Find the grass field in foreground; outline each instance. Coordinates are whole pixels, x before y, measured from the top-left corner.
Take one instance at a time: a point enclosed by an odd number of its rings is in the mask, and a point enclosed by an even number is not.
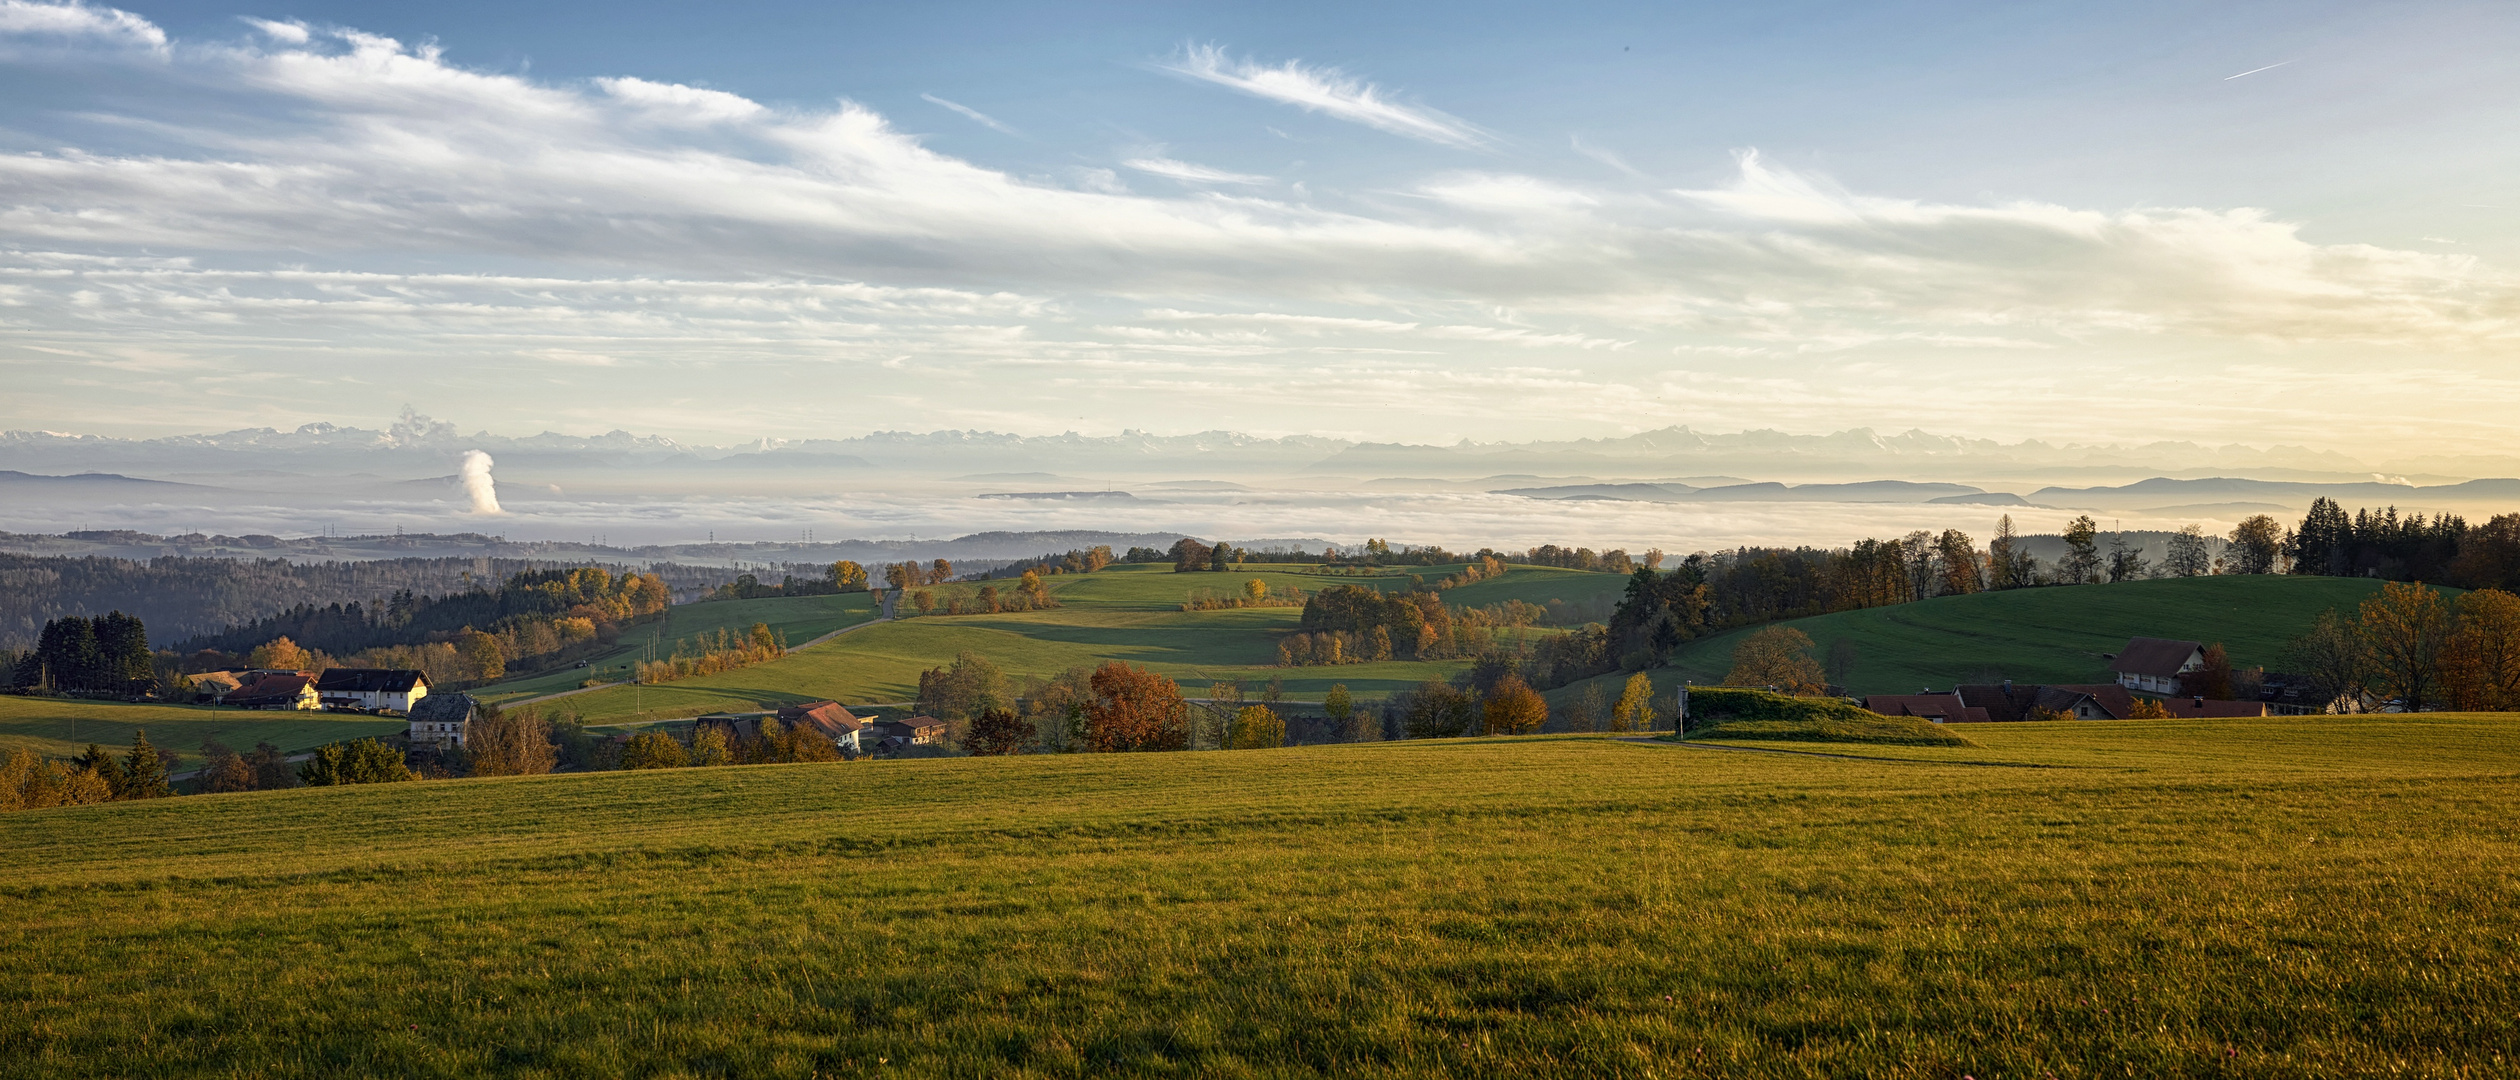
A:
[[[472,691],[475,696],[497,704],[576,688],[590,678],[620,679],[629,677],[630,665],[654,637],[659,657],[669,655],[677,642],[722,628],[739,635],[760,622],[785,635],[791,646],[800,646],[822,634],[874,619],[877,613],[868,593],[701,602],[670,607],[663,623],[628,627],[616,650],[590,660],[587,668],[565,668],[529,677],[506,681]]]
[[[2520,746],[2510,717],[2425,716],[2338,719],[1983,725],[1975,749],[1858,748],[1870,761],[1550,737],[1158,755],[943,760],[711,769],[296,790],[23,813],[0,818],[0,1076],[1880,1076],[1884,1077],[2505,1075],[2520,1028]]]
[[[269,712],[55,698],[0,697],[0,753],[22,748],[53,758],[67,758],[83,751],[91,742],[121,751],[129,749],[135,730],[146,730],[153,745],[180,755],[186,769],[200,765],[199,747],[207,740],[215,739],[242,753],[265,740],[290,753],[337,741],[401,732],[408,727],[404,720],[304,712]]]
[[[1938,598],[1916,603],[1835,613],[1784,622],[1812,637],[1822,656],[1839,639],[1854,646],[1855,664],[1845,683],[1853,694],[1912,693],[1925,686],[1944,689],[1962,681],[2112,682],[2104,655],[2121,651],[2130,637],[2148,636],[2223,642],[2236,666],[2279,666],[2284,643],[2306,631],[2319,612],[2334,607],[2348,614],[2381,584],[2373,580],[2269,575],[2150,580],[2106,585],[2028,589]],[[1673,677],[1719,683],[1729,669],[1732,650],[1752,628],[1717,635],[1683,646],[1672,658]]]
[[[1089,575],[1063,575],[1045,579],[1062,607],[1022,613],[907,618],[861,630],[821,647],[753,668],[640,689],[614,688],[572,696],[565,705],[594,723],[622,722],[647,715],[673,717],[823,698],[852,703],[914,698],[919,673],[951,662],[961,650],[979,653],[1012,675],[1046,675],[1073,666],[1118,660],[1146,666],[1200,691],[1216,679],[1242,679],[1247,687],[1280,675],[1291,697],[1315,701],[1336,682],[1360,696],[1379,696],[1430,678],[1449,678],[1467,666],[1464,662],[1405,662],[1282,669],[1275,667],[1278,638],[1299,626],[1301,608],[1285,607],[1182,612],[1179,605],[1198,592],[1235,593],[1256,577],[1281,596],[1294,585],[1308,592],[1353,582],[1388,589],[1408,587],[1407,576],[1366,579],[1325,578],[1256,567],[1227,573],[1172,573],[1169,565],[1122,565]],[[1486,605],[1513,598],[1539,604],[1553,598],[1580,603],[1621,591],[1624,577],[1530,566],[1513,568],[1505,577],[1445,592],[1448,603]],[[1417,568],[1430,583],[1460,567]],[[937,594],[977,586],[935,586]]]

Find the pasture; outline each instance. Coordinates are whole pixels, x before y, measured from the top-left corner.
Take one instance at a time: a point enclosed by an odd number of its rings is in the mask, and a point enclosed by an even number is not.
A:
[[[1044,578],[1061,608],[996,614],[916,616],[866,628],[819,648],[742,670],[636,689],[610,688],[567,698],[564,706],[593,723],[625,722],[640,717],[685,717],[720,709],[747,709],[825,697],[851,703],[898,701],[916,696],[919,673],[949,663],[961,651],[977,652],[1012,675],[1047,675],[1069,667],[1117,660],[1138,664],[1183,682],[1195,695],[1216,679],[1241,679],[1247,688],[1278,675],[1292,699],[1315,700],[1335,683],[1360,696],[1376,696],[1431,678],[1448,678],[1466,667],[1466,662],[1402,662],[1295,668],[1276,668],[1278,638],[1299,626],[1300,607],[1266,607],[1184,612],[1179,607],[1193,596],[1235,594],[1252,578],[1267,582],[1274,595],[1352,583],[1387,589],[1408,588],[1410,577],[1333,578],[1258,566],[1228,573],[1173,573],[1169,565],[1120,565],[1095,573]],[[1486,605],[1506,600],[1589,602],[1619,593],[1626,581],[1622,576],[1518,565],[1501,578],[1446,591],[1447,603]],[[1460,567],[1413,568],[1430,584]],[[934,594],[974,592],[976,584],[930,587]]]
[[[2104,654],[2115,654],[2135,635],[2224,643],[2235,666],[2280,668],[2283,646],[2329,607],[2348,614],[2381,583],[2363,579],[2279,576],[2217,576],[1981,593],[1783,621],[1811,637],[1823,657],[1840,640],[1853,648],[1853,666],[1842,682],[1853,694],[1912,693],[1923,687],[1948,688],[1958,682],[2090,683],[2112,681]],[[1682,646],[1656,681],[1719,683],[1729,669],[1732,651],[1754,627],[1711,636]]]
[[[2520,746],[2507,716],[1982,725],[1971,747],[1828,747],[1848,758],[1552,736],[1198,753],[744,767],[304,789],[29,812],[0,819],[0,1076],[1782,1076],[1989,1077],[2493,1075],[2507,1072],[2520,1025]]]
[[[251,711],[183,705],[132,704],[79,699],[0,696],[0,754],[23,748],[51,758],[66,758],[82,752],[92,743],[127,752],[136,730],[145,730],[155,747],[181,755],[188,769],[201,763],[200,746],[214,739],[242,753],[266,741],[291,754],[336,741],[404,732],[408,724],[404,720],[308,712]]]
[[[653,643],[656,657],[669,656],[676,642],[723,630],[740,636],[757,623],[765,623],[796,647],[827,633],[876,618],[877,612],[869,594],[848,594],[699,602],[670,607],[662,623],[628,627],[615,650],[589,660],[586,668],[571,667],[493,684],[471,692],[478,698],[499,704],[576,688],[591,678],[609,681],[629,678],[631,666]]]

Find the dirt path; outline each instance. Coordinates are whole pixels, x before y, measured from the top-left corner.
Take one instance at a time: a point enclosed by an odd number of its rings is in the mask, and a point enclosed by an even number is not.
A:
[[[630,684],[629,679],[585,687],[581,687],[506,703],[499,707],[506,709],[537,704],[588,692]],[[821,645],[843,635],[891,620],[879,618],[832,631],[787,651],[793,653]]]

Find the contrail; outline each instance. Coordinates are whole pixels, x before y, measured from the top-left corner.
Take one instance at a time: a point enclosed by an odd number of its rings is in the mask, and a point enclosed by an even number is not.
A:
[[[493,460],[487,453],[477,450],[467,450],[464,455],[460,469],[460,481],[472,501],[472,513],[479,515],[498,515],[503,513],[495,494],[495,484],[491,474]]]
[[[2226,77],[2223,81],[2228,81],[2267,70],[2288,65],[2295,61],[2284,61]]]

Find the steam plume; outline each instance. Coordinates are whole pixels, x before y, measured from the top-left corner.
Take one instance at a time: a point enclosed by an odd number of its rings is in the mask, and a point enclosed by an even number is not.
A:
[[[472,502],[472,513],[479,515],[496,515],[504,513],[498,503],[491,471],[494,461],[487,453],[477,450],[465,451],[460,470],[460,480]]]

